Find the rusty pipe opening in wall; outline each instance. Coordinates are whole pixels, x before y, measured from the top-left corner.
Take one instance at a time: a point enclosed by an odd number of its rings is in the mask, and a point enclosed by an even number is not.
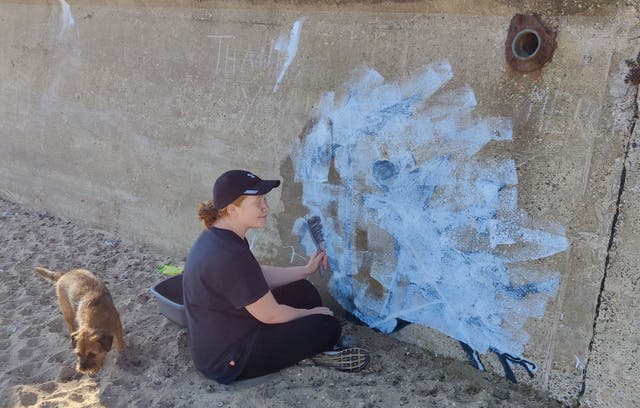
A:
[[[556,40],[556,33],[544,26],[537,16],[533,15],[518,15],[513,16],[511,21],[505,46],[506,59],[511,68],[516,71],[525,72],[530,72],[539,69],[551,60],[557,45]]]
[[[516,34],[511,44],[512,52],[517,59],[526,60],[533,58],[539,51],[541,47],[541,39],[540,35],[537,31],[530,29],[524,29]]]

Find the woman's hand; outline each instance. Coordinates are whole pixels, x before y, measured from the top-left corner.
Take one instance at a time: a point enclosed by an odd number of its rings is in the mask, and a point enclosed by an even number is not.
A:
[[[323,306],[318,306],[320,307],[317,307],[310,309],[311,314],[321,314],[326,315],[333,316],[333,312],[328,308]]]
[[[326,270],[328,264],[328,260],[325,251],[321,251],[317,250],[312,255],[310,259],[305,268],[306,277],[316,272],[321,264]]]

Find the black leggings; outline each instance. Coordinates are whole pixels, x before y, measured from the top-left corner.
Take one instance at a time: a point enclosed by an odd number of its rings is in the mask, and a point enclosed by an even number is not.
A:
[[[316,314],[279,324],[263,324],[247,362],[238,379],[246,379],[260,376],[277,371],[331,348],[338,342],[341,334],[341,328],[337,319],[332,316]],[[313,285],[306,280],[300,280],[271,290],[278,303],[288,305],[292,307],[308,309],[322,305],[320,295]]]

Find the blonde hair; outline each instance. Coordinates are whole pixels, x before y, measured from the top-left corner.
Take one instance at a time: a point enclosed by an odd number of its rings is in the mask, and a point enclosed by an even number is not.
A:
[[[227,215],[227,210],[228,206],[222,209],[216,210],[214,200],[210,200],[205,202],[200,202],[198,210],[198,217],[200,221],[205,228],[211,228],[216,221],[221,218]],[[242,195],[235,200],[230,204],[233,204],[239,206],[246,197],[247,196]]]

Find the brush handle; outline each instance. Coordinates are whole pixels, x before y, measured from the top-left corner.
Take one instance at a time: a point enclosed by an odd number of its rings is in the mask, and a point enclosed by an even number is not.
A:
[[[326,256],[325,242],[318,242],[316,246],[317,250],[325,252],[325,256]],[[322,262],[320,262],[319,265],[319,269],[320,275],[324,275],[325,269],[322,264]]]
[[[322,232],[322,226],[320,218],[318,216],[314,216],[307,219],[307,226],[309,230],[310,234],[315,246],[318,251],[325,251],[325,245],[324,238]],[[325,269],[320,262],[319,267],[320,275],[324,274]]]

